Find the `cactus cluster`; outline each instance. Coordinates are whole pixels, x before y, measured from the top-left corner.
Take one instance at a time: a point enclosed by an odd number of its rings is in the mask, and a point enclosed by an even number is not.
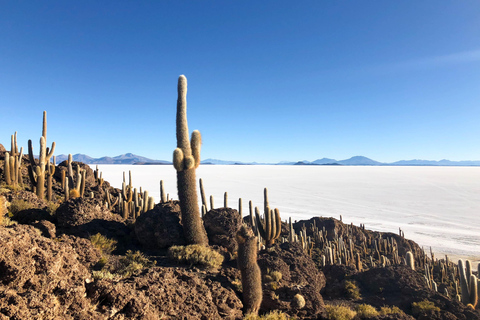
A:
[[[264,213],[263,222],[260,216],[258,208],[255,208],[255,226],[261,236],[265,241],[267,247],[272,245],[276,242],[274,241],[280,237],[282,227],[280,215],[279,211],[277,208],[274,210],[270,209],[268,198],[268,191],[266,187],[264,190]]]
[[[11,136],[11,151],[5,153],[5,157],[4,170],[5,181],[7,185],[15,187],[23,184],[23,180],[21,170],[22,159],[23,153],[23,147],[18,150],[17,139],[17,131],[15,134]]]
[[[47,114],[45,110],[43,113],[43,124],[42,135],[40,139],[40,149],[39,154],[38,165],[34,157],[32,142],[31,140],[28,140],[28,149],[30,165],[28,171],[29,169],[29,176],[31,181],[32,187],[36,194],[38,198],[45,199],[45,181],[46,169],[48,168],[50,160],[53,155],[55,148],[55,142],[52,143],[51,148],[47,148]]]

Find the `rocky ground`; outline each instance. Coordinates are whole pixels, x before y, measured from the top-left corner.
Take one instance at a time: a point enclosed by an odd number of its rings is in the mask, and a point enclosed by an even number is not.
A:
[[[107,207],[107,191],[114,198],[121,192],[105,182],[100,182],[89,167],[80,163],[72,163],[86,170],[85,197],[65,200],[61,183],[61,167],[66,168],[67,162],[58,165],[53,178],[53,201],[41,200],[32,192],[26,167],[22,168],[23,186],[11,187],[4,183],[4,149],[0,148],[0,214],[3,218],[0,228],[0,319],[240,319],[244,318],[240,272],[236,266],[236,250],[235,233],[242,223],[250,224],[249,216],[242,220],[236,210],[229,208],[214,209],[205,214],[204,221],[211,248],[224,257],[222,265],[210,267],[193,263],[179,263],[168,254],[168,247],[185,244],[178,201],[163,202],[135,218],[124,218],[113,206]],[[345,224],[332,218],[315,218],[293,224],[294,229],[311,237],[314,245],[278,240],[274,246],[262,249],[258,255],[258,263],[262,272],[263,299],[260,311],[262,315],[278,309],[285,317],[297,319],[352,319],[345,310],[357,310],[356,319],[480,319],[480,312],[456,299],[455,283],[447,274],[455,272],[455,265],[446,263],[447,277],[441,272],[441,263],[423,254],[417,244],[395,234],[384,234]],[[357,251],[360,263],[349,257],[332,264],[324,261],[325,247],[334,243],[341,247],[344,238],[352,253]],[[414,271],[404,263],[403,258],[408,250],[416,253],[418,267]],[[425,266],[431,270],[431,278],[438,284],[437,291],[429,288],[425,279]],[[282,224],[282,238],[289,238],[288,224]],[[372,306],[375,312],[361,312],[366,305]],[[323,239],[318,238],[318,230],[323,230]],[[379,246],[373,251],[374,243]]]

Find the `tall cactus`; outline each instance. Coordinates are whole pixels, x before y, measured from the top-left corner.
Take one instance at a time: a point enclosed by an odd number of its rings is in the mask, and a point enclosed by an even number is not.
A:
[[[257,314],[261,304],[263,296],[261,278],[261,271],[257,262],[257,240],[253,233],[253,231],[245,225],[242,226],[236,234],[236,238],[238,246],[238,252],[237,261],[238,267],[241,272],[241,277],[243,294],[243,302],[245,310],[245,314]]]
[[[50,160],[54,152],[55,148],[55,142],[52,143],[52,147],[49,149],[46,147],[47,129],[46,111],[43,112],[43,121],[42,136],[40,140],[39,164],[37,166],[33,153],[32,140],[28,140],[28,148],[30,164],[29,170],[29,174],[31,181],[32,185],[35,188],[37,197],[43,199],[45,196],[45,179],[46,167]]]
[[[173,163],[177,173],[177,185],[182,217],[182,222],[187,243],[194,244],[208,245],[208,239],[201,219],[196,188],[196,169],[200,164],[201,135],[199,131],[193,131],[190,141],[188,136],[187,107],[186,99],[187,89],[187,80],[185,76],[181,75],[178,80],[178,98],[177,103],[176,126],[177,147],[174,151],[173,158]]]

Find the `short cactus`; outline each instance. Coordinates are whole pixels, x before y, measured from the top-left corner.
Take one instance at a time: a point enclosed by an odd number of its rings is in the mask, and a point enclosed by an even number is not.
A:
[[[415,270],[415,262],[413,254],[411,251],[408,251],[406,254],[406,262],[409,267],[413,270]]]
[[[208,239],[201,219],[196,188],[196,179],[195,175],[196,169],[200,164],[200,158],[201,136],[199,131],[192,132],[191,141],[188,137],[187,106],[186,100],[187,88],[187,80],[185,76],[181,75],[178,80],[178,92],[176,124],[177,147],[174,151],[173,158],[173,163],[177,173],[177,185],[182,217],[182,222],[187,243],[194,244],[208,245]]]

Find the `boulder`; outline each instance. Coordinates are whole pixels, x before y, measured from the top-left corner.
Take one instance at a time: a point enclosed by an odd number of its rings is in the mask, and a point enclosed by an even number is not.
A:
[[[203,219],[205,228],[208,236],[210,245],[216,245],[224,247],[230,252],[232,253],[236,251],[237,244],[235,238],[235,236],[242,223],[242,219],[237,210],[230,208],[219,208],[217,209],[213,209],[206,213]]]
[[[262,311],[280,310],[294,316],[299,318],[306,317],[311,317],[320,313],[324,307],[323,299],[320,293],[326,282],[325,277],[322,272],[318,270],[313,261],[304,251],[299,243],[287,243],[279,244],[265,250],[260,251],[258,261],[260,267],[264,278],[263,285],[263,290],[264,294],[261,309]],[[302,295],[305,300],[305,306],[301,308],[295,308],[293,301],[296,294]],[[279,272],[282,278],[278,280],[267,278],[274,272]]]
[[[154,250],[166,248],[175,245],[185,245],[186,241],[184,235],[183,228],[181,222],[181,213],[179,201],[170,201],[158,204],[152,209],[140,215],[135,222],[135,235],[140,244],[145,248]]]

